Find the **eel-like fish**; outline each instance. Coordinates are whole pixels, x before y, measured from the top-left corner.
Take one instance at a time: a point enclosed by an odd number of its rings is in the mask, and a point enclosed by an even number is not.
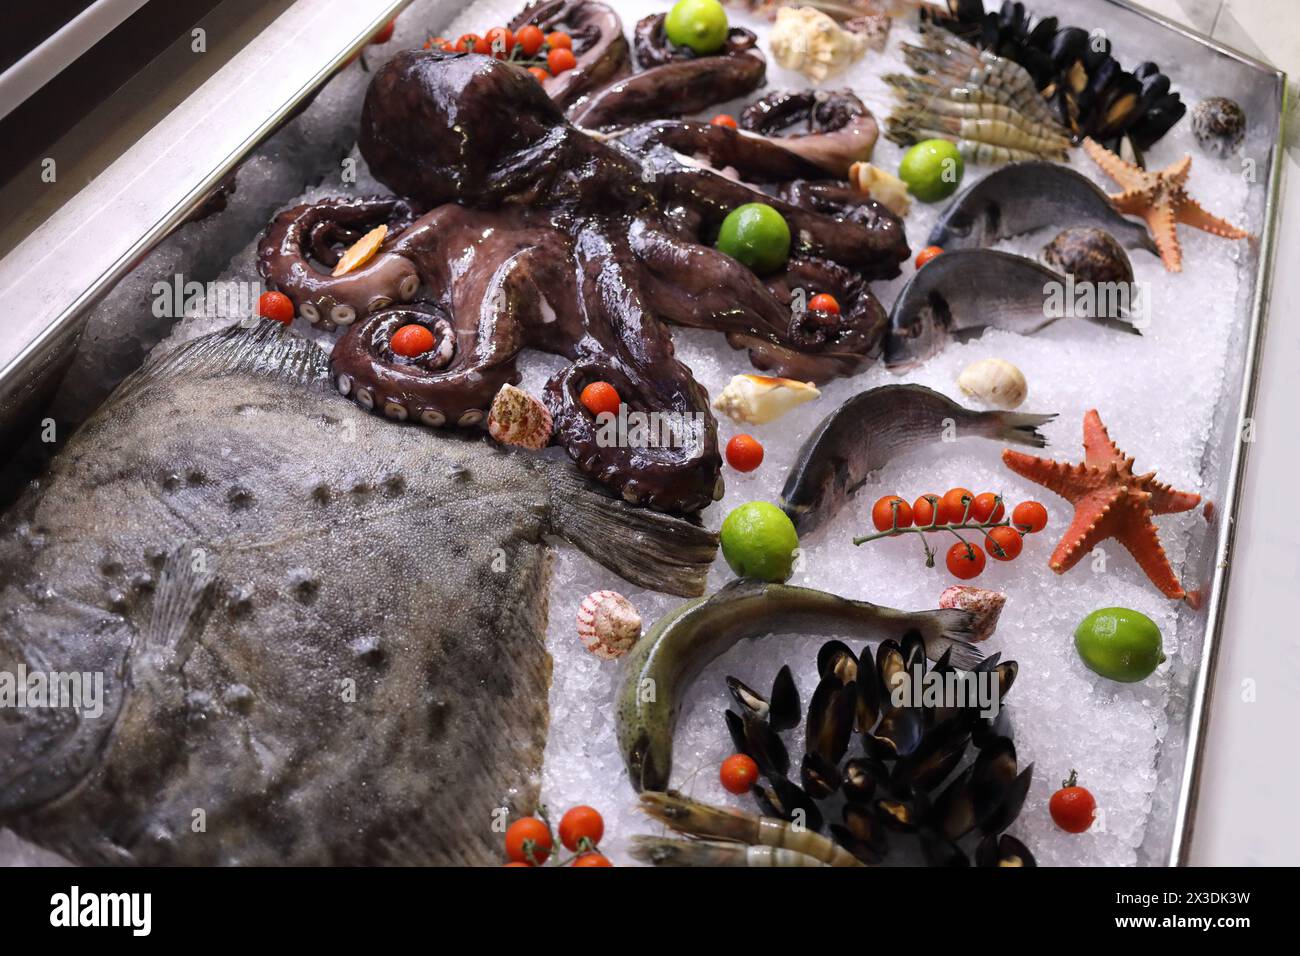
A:
[[[661,618],[628,653],[617,701],[616,734],[632,786],[638,790],[666,790],[671,780],[673,740],[679,709],[692,682],[708,664],[741,640],[771,635],[810,634],[871,640],[900,639],[909,631],[919,631],[928,656],[936,660],[949,650],[953,665],[969,669],[984,657],[969,641],[974,615],[956,610],[907,612],[849,599],[818,590],[738,579],[709,597],[690,601]]]
[[[782,506],[801,534],[809,533],[839,510],[869,476],[896,456],[915,447],[942,440],[949,431],[956,437],[972,436],[1042,448],[1047,441],[1036,429],[1057,415],[969,410],[938,392],[919,385],[887,385],[858,394],[824,418],[804,443],[789,473],[782,492]],[[937,260],[925,265],[928,270]]]
[[[935,355],[951,339],[966,340],[991,327],[1029,335],[1063,318],[1076,317],[1119,331],[1140,335],[1139,327],[1125,317],[1137,314],[1142,304],[1140,291],[1125,283],[1080,283],[1024,256],[988,249],[967,249],[941,254],[921,268],[901,291],[891,310],[884,351],[887,366],[895,371],[911,367]]]
[[[1126,218],[1116,211],[1105,192],[1084,175],[1057,163],[1041,161],[1008,163],[963,191],[943,213],[930,235],[928,244],[940,246],[945,252],[990,246],[998,241],[1049,226],[1063,229],[1071,226],[1090,225],[1112,233],[1127,249],[1141,248],[1158,256],[1158,249],[1144,225]]]
[[[700,594],[717,538],[689,521],[635,508],[597,491],[565,462],[390,422],[366,413],[331,389],[326,356],[317,346],[269,321],[199,338],[144,366],[89,420],[0,524],[0,673],[86,675],[79,707],[12,707],[0,722],[0,825],[77,862],[159,864],[484,864],[500,862],[501,836],[491,827],[498,808],[532,812],[547,729],[551,661],[544,644],[550,562],[544,536],[553,531],[636,584],[686,595]]]

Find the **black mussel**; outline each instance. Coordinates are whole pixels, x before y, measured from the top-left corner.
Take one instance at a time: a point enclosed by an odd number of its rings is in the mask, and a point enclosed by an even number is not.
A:
[[[1037,867],[1036,861],[1027,847],[1018,839],[1008,834],[1001,835],[989,834],[979,844],[975,852],[975,862],[978,867]]]
[[[765,814],[779,818],[814,831],[822,831],[824,824],[823,815],[813,799],[797,785],[784,778],[777,778],[755,786],[753,792],[756,799]]]
[[[877,800],[875,805],[879,821],[890,829],[906,833],[914,832],[925,821],[930,810],[929,802],[923,794],[916,794],[907,799],[884,798]]]
[[[1008,711],[1004,708],[1000,708],[997,715],[991,719],[981,716],[978,712],[970,711],[971,742],[978,748],[982,749],[1001,738],[1014,739],[1012,722]]]
[[[1145,150],[1165,135],[1169,130],[1186,113],[1186,107],[1177,93],[1173,93],[1161,98],[1149,108],[1144,116],[1129,132],[1134,144],[1141,150]]]
[[[748,713],[738,715],[728,709],[726,717],[729,732],[738,751],[751,757],[765,776],[785,776],[790,770],[790,760],[787,748],[779,736],[767,722]]]
[[[870,666],[859,674],[861,679],[857,682],[857,693],[855,701],[855,730],[866,734],[874,729],[878,722],[883,710],[880,685],[874,670]]]
[[[1192,129],[1197,142],[1201,149],[1211,156],[1225,157],[1233,154],[1240,148],[1244,140],[1246,129],[1246,114],[1240,105],[1231,99],[1220,97],[1210,97],[1198,103],[1192,114]]]
[[[947,786],[936,801],[934,807],[934,824],[951,840],[958,840],[976,826],[976,818],[969,787],[974,767],[967,768]]]
[[[885,832],[871,806],[867,804],[848,803],[842,808],[841,817],[843,825],[855,838],[868,846],[878,854],[883,855],[887,848],[887,838]]]
[[[767,718],[769,710],[769,701],[760,694],[750,688],[741,681],[735,677],[727,676],[725,680],[730,693],[744,711],[760,718]]]
[[[1092,124],[1094,136],[1103,140],[1109,140],[1131,126],[1139,116],[1141,108],[1141,91],[1138,81],[1129,74],[1121,73],[1094,105],[1094,116]]]
[[[999,19],[1003,27],[1011,31],[1018,33],[1026,26],[1027,20],[1024,4],[1016,0],[1004,0],[999,13]]]
[[[856,838],[848,828],[839,824],[831,824],[828,829],[832,838],[838,845],[846,850],[861,862],[870,866],[877,865],[882,862],[883,857],[864,842]]]
[[[984,833],[998,833],[1010,826],[1018,817],[1032,784],[1033,763],[1019,774],[1008,788],[1001,801],[986,815],[981,815],[980,828]]]
[[[882,700],[888,700],[893,690],[905,671],[906,667],[901,647],[896,641],[890,639],[881,642],[877,649],[876,656],[876,669],[883,694]]]
[[[1050,52],[1051,43],[1058,31],[1058,21],[1056,17],[1050,16],[1039,21],[1029,32],[1027,39],[1027,45],[1039,51]]]
[[[914,677],[917,667],[924,674],[927,664],[923,637],[918,631],[912,630],[906,633],[902,640],[900,649],[903,657],[904,670],[909,677]]]
[[[1148,77],[1160,74],[1159,66],[1154,61],[1143,61],[1134,69],[1133,73],[1139,80],[1143,80]]]
[[[801,781],[804,789],[812,798],[820,800],[828,797],[840,789],[842,781],[840,772],[834,764],[829,763],[816,753],[806,753],[803,759],[801,769]]]
[[[818,678],[825,678],[831,673],[843,683],[856,682],[858,675],[859,663],[857,657],[847,645],[838,640],[829,640],[819,649],[817,659]]]
[[[857,685],[854,681],[844,685],[836,676],[831,675],[822,679],[814,693],[808,709],[806,736],[806,750],[816,753],[829,763],[838,764],[846,752],[853,728],[855,716]]]
[[[1075,278],[1078,282],[1095,284],[1110,283],[1132,284],[1134,277],[1131,262],[1122,245],[1106,231],[1094,227],[1076,226],[1064,230],[1043,248],[1042,261],[1051,268]]]
[[[882,785],[889,777],[889,772],[885,765],[877,760],[865,757],[852,758],[845,764],[842,775],[841,787],[848,800],[861,801],[869,800],[877,790],[878,785]]]
[[[1012,687],[1018,674],[1018,663],[1014,661],[1006,661],[998,664],[996,668],[998,676],[998,688],[999,700],[1005,699]]]
[[[920,708],[894,707],[885,713],[875,731],[863,736],[864,745],[868,755],[877,759],[886,760],[909,755],[918,748],[924,733],[924,713]]]
[[[923,829],[920,833],[922,851],[928,865],[934,867],[964,867],[969,866],[970,862],[965,853],[953,842],[940,833],[929,829]]]
[[[1076,27],[1067,27],[1058,31],[1052,39],[1050,47],[1050,52],[1058,67],[1063,67],[1080,59],[1088,47],[1089,35],[1087,31]]]
[[[972,773],[968,788],[976,825],[982,824],[1000,807],[1016,779],[1018,772],[1014,743],[1008,738],[998,738],[982,748],[971,768]]]
[[[774,730],[781,732],[791,730],[800,723],[802,713],[800,697],[789,666],[785,664],[778,672],[772,686],[769,708],[769,720]]]
[[[891,786],[897,790],[912,790],[929,791],[941,784],[958,765],[966,751],[970,736],[969,728],[964,721],[953,719],[928,730],[914,752],[896,762],[891,777]]]

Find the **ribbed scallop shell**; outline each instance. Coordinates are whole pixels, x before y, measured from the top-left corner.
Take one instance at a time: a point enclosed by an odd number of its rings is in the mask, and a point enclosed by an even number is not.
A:
[[[543,449],[550,443],[553,425],[551,414],[540,401],[517,387],[507,384],[502,386],[493,401],[488,418],[488,432],[498,442],[533,449]]]
[[[619,593],[609,590],[601,590],[590,594],[582,601],[577,617],[578,636],[586,649],[603,660],[615,660],[629,651],[641,636],[641,617],[629,600]]]

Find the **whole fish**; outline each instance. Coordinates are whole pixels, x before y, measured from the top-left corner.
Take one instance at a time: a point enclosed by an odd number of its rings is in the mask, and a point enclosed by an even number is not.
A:
[[[1045,161],[1026,161],[1007,164],[964,190],[944,212],[929,236],[928,244],[939,246],[947,252],[991,246],[998,241],[1050,226],[1060,229],[1080,225],[1089,225],[1108,231],[1128,249],[1141,248],[1158,256],[1158,249],[1144,225],[1126,218],[1116,211],[1105,192],[1085,176],[1065,166]]]
[[[812,531],[836,513],[852,497],[870,474],[908,450],[941,440],[950,428],[957,438],[972,436],[1042,448],[1047,441],[1036,429],[1055,418],[1056,414],[1027,414],[1002,411],[974,411],[964,407],[936,391],[917,385],[891,385],[874,388],[851,398],[821,421],[801,447],[782,490],[781,505],[801,535]],[[922,273],[945,257],[941,256],[924,267]]]
[[[944,253],[927,263],[902,290],[891,309],[883,354],[888,368],[899,371],[918,364],[938,353],[949,340],[965,341],[990,327],[1029,335],[1063,318],[1076,317],[1119,331],[1141,334],[1136,325],[1127,319],[1142,307],[1141,292],[1130,284],[1078,282],[1026,257],[991,249],[967,249]]]
[[[773,635],[809,634],[877,640],[902,638],[909,630],[921,633],[927,657],[938,660],[946,652],[955,666],[970,669],[984,657],[969,641],[975,616],[956,609],[908,612],[849,599],[818,590],[742,579],[728,584],[713,595],[685,603],[656,622],[627,655],[617,700],[616,732],[631,784],[637,790],[666,790],[671,781],[673,740],[679,710],[693,681],[708,664],[742,640],[767,638]]]
[[[61,706],[6,708],[0,721],[0,826],[77,862],[160,864],[483,864],[501,861],[501,812],[532,812],[547,731],[551,661],[544,644],[550,563],[544,535],[559,534],[634,583],[680,594],[699,594],[716,548],[716,536],[684,520],[642,510],[598,492],[565,463],[471,439],[395,424],[365,413],[330,387],[326,354],[273,322],[198,338],[143,367],[87,422],[0,524],[0,674],[65,674],[103,681],[97,702],[68,689]]]

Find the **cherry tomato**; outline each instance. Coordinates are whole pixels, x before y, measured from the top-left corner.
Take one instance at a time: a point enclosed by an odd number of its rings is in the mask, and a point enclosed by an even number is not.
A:
[[[575,867],[612,867],[613,865],[606,857],[599,853],[591,852],[583,854],[576,858],[572,864]]]
[[[529,863],[540,865],[548,858],[554,843],[549,828],[545,822],[535,817],[524,817],[511,824],[505,833],[505,846],[508,859],[512,861]]]
[[[986,533],[988,554],[997,560],[1006,561],[1014,560],[1021,553],[1023,546],[1023,540],[1021,534],[1012,527],[1000,526],[991,529]]]
[[[543,31],[535,25],[529,24],[519,29],[515,36],[515,40],[520,46],[525,55],[531,57],[536,55],[545,41],[545,37]]]
[[[374,45],[383,44],[389,41],[393,35],[395,27],[395,20],[389,22],[376,33],[371,39],[369,43]]]
[[[426,40],[422,47],[427,50],[432,49],[438,49],[445,52],[456,52],[456,44],[451,41],[441,37],[435,37]]]
[[[558,827],[558,831],[562,845],[570,851],[578,851],[582,842],[586,841],[585,849],[589,850],[595,847],[603,836],[604,828],[603,818],[600,813],[590,806],[581,805],[572,808],[563,815]]]
[[[496,27],[487,31],[484,38],[487,42],[491,54],[498,59],[504,59],[508,57],[514,46],[515,40],[514,36],[508,28],[502,27]]]
[[[261,294],[258,300],[258,314],[278,322],[289,324],[293,321],[295,312],[294,305],[286,294],[276,291],[268,291]]]
[[[915,264],[917,269],[921,268],[934,258],[943,253],[943,248],[936,246],[928,246],[921,250],[916,257]]]
[[[423,354],[434,347],[434,337],[431,331],[422,325],[414,324],[408,324],[397,329],[393,334],[390,340],[390,347],[395,354],[410,358]]]
[[[812,296],[808,303],[808,310],[824,312],[839,315],[841,310],[838,301],[831,295],[823,293]]]
[[[760,442],[746,434],[739,434],[730,439],[725,450],[727,462],[734,469],[741,472],[749,472],[758,468],[764,458],[764,449]]]
[[[734,117],[728,114],[718,114],[710,120],[711,125],[726,127],[732,129],[738,129],[738,124]]]
[[[534,66],[528,68],[528,72],[536,78],[539,83],[543,83],[552,77],[546,70]]]
[[[1012,524],[1016,527],[1031,533],[1039,532],[1046,526],[1048,519],[1046,508],[1040,503],[1035,501],[1026,501],[1017,505],[1012,512]]]
[[[723,786],[728,792],[738,795],[748,792],[757,781],[759,774],[758,766],[754,760],[745,754],[734,754],[723,761],[720,768],[720,779]]]
[[[561,47],[552,49],[547,56],[547,64],[550,71],[557,75],[575,67],[577,60],[570,49]]]
[[[944,495],[940,504],[940,523],[960,524],[967,515],[968,506],[973,505],[974,494],[964,488],[959,487],[948,490]]]
[[[1003,504],[994,493],[987,492],[975,495],[970,508],[970,516],[972,520],[982,523],[995,523],[1001,520],[1005,513]]]
[[[552,49],[572,49],[572,41],[570,35],[563,32],[558,31],[547,34],[545,38],[546,44]]]
[[[1082,833],[1090,828],[1095,819],[1096,805],[1095,798],[1087,789],[1077,785],[1077,773],[1071,769],[1069,778],[1063,782],[1062,788],[1052,795],[1049,802],[1049,808],[1052,818],[1059,828],[1071,833]]]
[[[915,526],[921,528],[928,527],[935,524],[936,514],[941,512],[941,497],[932,493],[927,493],[917,498],[913,505],[912,509]],[[943,521],[940,513],[939,521]]]
[[[589,384],[584,388],[580,396],[581,403],[595,416],[605,412],[617,415],[621,402],[617,390],[608,382],[598,381]]]
[[[511,861],[502,865],[505,867],[518,867],[531,868],[532,864],[522,861]]]
[[[896,495],[886,495],[876,501],[872,510],[872,518],[875,528],[879,531],[888,531],[895,527],[902,528],[911,527],[913,520],[913,509],[905,500]],[[897,513],[897,522],[895,525],[895,504]]]
[[[979,575],[984,569],[986,562],[985,554],[979,545],[958,541],[948,550],[946,558],[946,565],[949,571],[953,576],[963,580],[971,579]]]
[[[471,52],[485,55],[491,53],[491,47],[486,38],[473,34],[467,34],[460,37],[457,41],[454,48],[458,52],[467,53]]]

